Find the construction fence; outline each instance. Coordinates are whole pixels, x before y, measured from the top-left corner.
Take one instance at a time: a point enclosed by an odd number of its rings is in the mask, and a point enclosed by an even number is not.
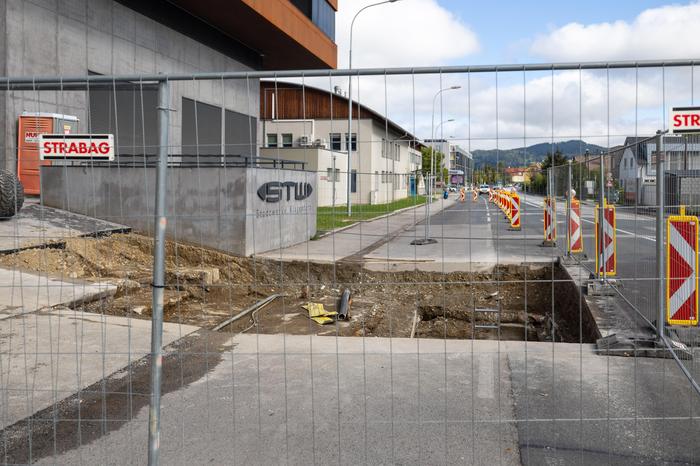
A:
[[[67,463],[416,464],[647,464],[696,462],[700,449],[691,439],[698,433],[697,292],[699,186],[697,136],[666,134],[669,108],[694,105],[696,61],[667,61],[393,69],[212,73],[185,75],[2,78],[4,166],[23,182],[25,195],[11,176],[12,210],[0,224],[0,452],[5,464]],[[517,180],[505,178],[512,168],[522,169]]]

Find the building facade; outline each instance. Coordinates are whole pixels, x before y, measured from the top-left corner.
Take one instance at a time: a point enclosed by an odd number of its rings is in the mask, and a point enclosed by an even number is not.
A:
[[[348,99],[340,93],[286,82],[260,81],[260,118],[258,144],[262,147],[261,155],[282,159],[302,161],[318,173],[319,194],[332,192],[335,183],[335,196],[324,195],[319,200],[319,205],[341,204],[346,202],[347,183],[343,193],[339,183],[347,182],[347,158],[340,158],[351,148],[350,192],[352,202],[358,204],[372,204],[392,202],[419,193],[421,180],[417,172],[421,169],[421,143],[411,134],[393,122],[364,106],[353,104],[353,133],[349,139],[347,134]]]
[[[214,0],[2,0],[0,8],[0,76],[110,75],[265,70],[291,68],[299,69],[335,68],[337,53],[334,21],[337,0],[231,0],[224,3]],[[65,114],[78,119],[78,132],[114,133],[117,156],[155,153],[157,137],[156,124],[156,89],[143,83],[137,90],[94,86],[89,91],[52,89],[38,91],[31,89],[4,92],[0,97],[0,143],[5,150],[0,153],[0,167],[15,171],[17,162],[17,119],[24,112]],[[259,105],[257,80],[171,82],[171,103],[170,153],[196,157],[211,155],[257,155],[256,135]]]

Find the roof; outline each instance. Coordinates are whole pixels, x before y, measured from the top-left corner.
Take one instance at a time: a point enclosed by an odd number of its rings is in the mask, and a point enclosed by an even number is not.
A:
[[[342,121],[348,121],[348,98],[340,94],[304,84],[304,85],[288,82],[260,80],[260,120],[272,120],[272,95],[275,95],[275,120],[314,119],[318,120],[331,119]],[[386,125],[389,130],[397,135],[398,140],[412,141],[412,146],[416,148],[424,147],[423,142],[399,125],[372,109],[353,100],[353,120],[370,118],[381,125]]]

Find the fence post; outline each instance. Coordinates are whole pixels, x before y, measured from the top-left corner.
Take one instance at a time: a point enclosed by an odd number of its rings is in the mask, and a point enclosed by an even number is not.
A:
[[[664,277],[665,273],[664,260],[664,178],[663,135],[663,131],[657,131],[656,183],[656,196],[657,204],[656,227],[656,255],[658,279],[658,307],[657,334],[659,339],[663,339],[663,332],[665,317],[665,294]]]
[[[598,229],[598,237],[595,249],[597,254],[599,248],[601,257],[598,263],[602,267],[597,267],[596,276],[600,279],[604,281],[606,277],[606,272],[607,260],[605,250],[605,228],[604,224],[605,216],[605,205],[606,201],[605,196],[605,178],[604,155],[601,150],[600,159],[600,171],[599,194]]]
[[[166,214],[166,184],[168,158],[169,106],[169,84],[167,80],[161,80],[158,86],[158,126],[159,134],[158,161],[156,177],[156,194],[154,220],[154,258],[152,292],[153,296],[152,301],[151,362],[150,398],[149,415],[149,445],[148,462],[150,466],[159,465],[160,423],[162,352],[163,302],[164,280],[165,237],[167,223]]]
[[[568,161],[567,189],[567,193],[566,200],[567,198],[566,211],[566,255],[569,256],[571,255],[570,248],[570,215],[572,200],[572,161],[570,158]]]

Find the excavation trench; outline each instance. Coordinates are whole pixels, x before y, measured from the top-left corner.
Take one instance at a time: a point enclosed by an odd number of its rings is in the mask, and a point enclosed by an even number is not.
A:
[[[577,287],[557,264],[496,266],[491,272],[457,272],[447,273],[416,271],[379,272],[367,270],[357,263],[321,264],[301,262],[282,263],[274,261],[236,257],[209,249],[168,241],[166,245],[166,281],[164,317],[166,321],[195,325],[211,329],[271,294],[281,294],[263,308],[221,328],[221,332],[309,334],[347,336],[522,340],[594,343],[598,330]],[[118,282],[119,286],[116,296],[80,306],[85,311],[149,319],[151,315],[151,292],[152,240],[136,234],[116,234],[108,237],[69,239],[63,249],[36,249],[0,256],[0,266],[41,272],[54,277]],[[302,304],[321,303],[326,310],[335,311],[345,288],[350,290],[352,300],[348,319],[321,325],[310,319]]]

